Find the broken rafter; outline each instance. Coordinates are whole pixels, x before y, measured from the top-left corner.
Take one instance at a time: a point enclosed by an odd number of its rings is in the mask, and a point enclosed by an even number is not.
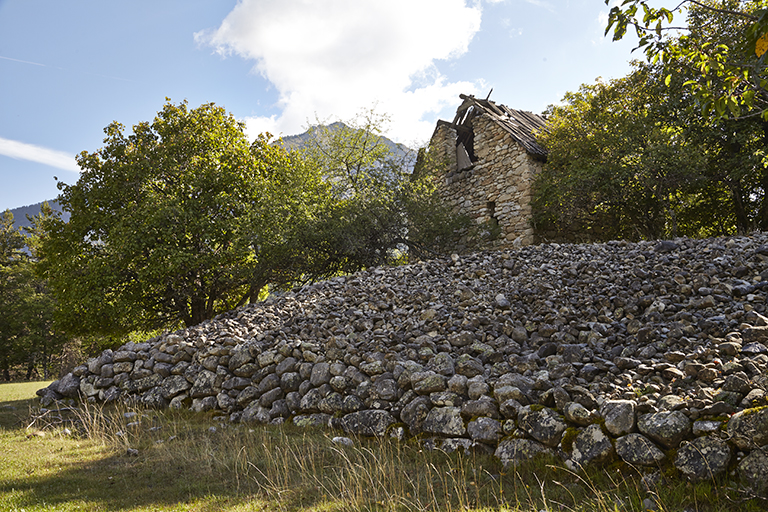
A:
[[[491,101],[478,99],[471,95],[465,95],[461,94],[462,104],[457,111],[453,126],[465,126],[478,115],[486,114],[508,133],[512,136],[514,140],[523,146],[528,153],[546,159],[546,150],[536,142],[535,132],[545,129],[545,119],[530,112],[510,109],[503,105],[498,105]]]

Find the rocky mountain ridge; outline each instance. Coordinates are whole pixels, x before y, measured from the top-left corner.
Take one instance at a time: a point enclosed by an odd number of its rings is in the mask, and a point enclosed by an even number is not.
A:
[[[727,472],[763,493],[768,469],[768,322],[766,300],[768,289],[768,234],[747,237],[631,243],[622,241],[585,245],[542,244],[512,251],[469,254],[390,268],[379,268],[311,285],[222,315],[195,327],[104,353],[39,392],[44,407],[65,396],[105,401],[127,400],[153,407],[189,407],[197,411],[219,411],[231,421],[331,426],[359,435],[420,436],[428,446],[444,449],[477,449],[493,453],[507,464],[544,452],[560,457],[573,467],[619,459],[660,476],[659,467],[673,467],[688,479],[701,480]]]

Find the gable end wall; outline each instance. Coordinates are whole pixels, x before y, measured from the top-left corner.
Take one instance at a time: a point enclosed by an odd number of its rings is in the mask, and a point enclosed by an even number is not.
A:
[[[431,143],[445,169],[444,175],[440,177],[440,194],[443,200],[454,207],[454,211],[467,215],[476,223],[497,222],[500,234],[491,244],[491,248],[507,248],[533,244],[534,240],[534,231],[531,225],[531,204],[533,180],[544,164],[535,159],[500,126],[487,115],[487,113],[473,119],[474,149],[477,160],[472,168],[461,171],[456,170],[456,130],[447,124],[439,124]],[[492,222],[491,214],[496,219]]]

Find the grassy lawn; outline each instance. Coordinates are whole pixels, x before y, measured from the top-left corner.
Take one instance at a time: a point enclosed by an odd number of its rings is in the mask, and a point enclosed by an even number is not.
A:
[[[308,510],[313,511],[369,510],[374,511],[494,510],[640,511],[644,498],[660,501],[662,510],[763,510],[764,502],[743,496],[718,482],[693,486],[675,479],[657,487],[655,495],[646,491],[632,469],[617,465],[579,476],[556,464],[540,461],[506,470],[492,456],[448,454],[420,449],[420,443],[356,438],[352,448],[331,442],[337,432],[308,429],[231,425],[209,416],[177,411],[150,411],[119,406],[106,408],[91,405],[74,411],[51,411],[41,417],[32,400],[35,391],[48,383],[0,384],[0,510],[17,511],[81,510],[256,511]]]

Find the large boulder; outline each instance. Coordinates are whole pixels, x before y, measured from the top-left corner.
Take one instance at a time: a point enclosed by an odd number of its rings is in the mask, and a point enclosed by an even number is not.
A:
[[[632,465],[653,466],[658,464],[665,459],[665,454],[649,439],[642,434],[632,433],[616,439],[615,445],[615,449],[618,455],[626,462]]]
[[[382,410],[364,410],[345,415],[341,420],[341,426],[346,433],[367,436],[375,436],[379,437],[384,436],[389,428],[397,422],[389,412]]]
[[[677,469],[692,481],[710,480],[723,473],[727,468],[731,458],[731,448],[727,443],[715,436],[707,436],[698,438],[680,447],[675,458],[674,464]]]
[[[588,464],[606,462],[614,458],[615,452],[612,441],[609,437],[605,435],[599,425],[595,424],[589,426],[577,435],[573,445],[570,462],[576,467],[582,467]]]
[[[741,450],[748,450],[768,444],[768,406],[765,406],[756,408],[746,409],[733,415],[728,423],[727,432],[732,442]]]
[[[680,444],[680,442],[691,434],[691,422],[686,415],[679,411],[662,411],[662,412],[643,414],[638,421],[638,429],[645,435],[668,449],[675,448]]]
[[[531,437],[549,447],[556,447],[559,443],[562,437],[563,432],[567,429],[567,425],[562,417],[555,411],[546,407],[525,406],[521,408],[518,414],[518,426]]]

